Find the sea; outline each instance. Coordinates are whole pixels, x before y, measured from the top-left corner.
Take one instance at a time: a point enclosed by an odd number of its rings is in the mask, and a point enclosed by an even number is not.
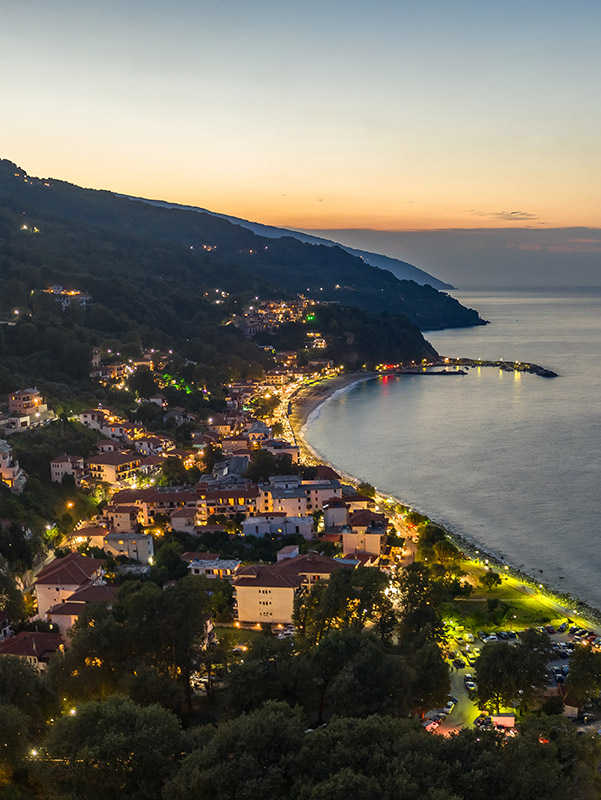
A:
[[[451,292],[462,303],[477,310],[490,324],[486,326],[424,333],[442,356],[531,362],[552,369],[560,376],[549,378],[491,368],[471,368],[465,376],[432,377],[414,376],[383,377],[359,383],[331,397],[310,416],[303,433],[314,451],[343,471],[375,485],[379,491],[398,498],[542,582],[601,609],[601,287],[565,289],[476,289]]]

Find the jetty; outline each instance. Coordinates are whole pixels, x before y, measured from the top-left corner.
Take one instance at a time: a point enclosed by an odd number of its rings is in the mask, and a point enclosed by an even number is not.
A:
[[[442,375],[451,376],[468,374],[469,368],[493,367],[506,372],[517,372],[533,374],[545,378],[559,377],[557,373],[539,365],[529,362],[462,358],[441,357],[437,359],[425,360],[420,364],[402,365],[391,365],[383,369],[389,374],[404,375]]]

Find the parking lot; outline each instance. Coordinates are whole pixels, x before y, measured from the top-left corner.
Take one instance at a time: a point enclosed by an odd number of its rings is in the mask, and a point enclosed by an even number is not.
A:
[[[450,712],[443,717],[437,727],[432,726],[432,730],[444,735],[472,726],[481,713],[475,699],[475,666],[476,660],[484,644],[504,643],[510,646],[519,644],[519,631],[503,631],[492,634],[482,631],[478,635],[466,634],[452,638],[449,643],[449,663],[451,686],[450,696],[457,701]],[[548,695],[558,694],[563,699],[566,681],[569,671],[570,657],[578,646],[588,643],[597,648],[601,647],[601,640],[596,632],[579,628],[566,622],[556,629],[549,625],[538,630],[547,630],[555,655],[548,663]],[[601,728],[601,714],[597,708],[589,708],[575,723],[581,731],[595,731]],[[435,709],[426,715],[426,719],[439,718],[444,709]]]

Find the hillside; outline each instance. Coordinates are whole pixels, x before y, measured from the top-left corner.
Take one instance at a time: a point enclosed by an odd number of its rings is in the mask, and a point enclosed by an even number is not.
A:
[[[400,280],[410,280],[422,285],[429,285],[436,289],[452,289],[452,286],[407,262],[392,257],[350,247],[334,241],[300,231],[280,228],[246,220],[232,216],[221,214],[201,208],[134,197],[130,199],[160,207],[193,211],[222,218],[262,236],[272,239],[278,239],[287,236],[309,244],[322,245],[330,247],[339,247],[345,251],[360,258],[364,263],[390,271]]]
[[[206,288],[238,293],[243,285],[250,295],[281,296],[283,292],[302,293],[320,300],[327,300],[377,313],[405,314],[422,330],[483,324],[476,312],[465,308],[451,297],[428,286],[421,286],[413,281],[400,281],[390,271],[371,266],[337,246],[309,244],[290,237],[270,239],[208,213],[176,208],[162,208],[120,197],[110,192],[84,189],[57,180],[32,178],[6,159],[0,162],[0,208],[31,218],[45,237],[59,224],[71,239],[80,237],[82,225],[92,226],[97,237],[102,235],[108,243],[121,235],[135,238],[137,250],[149,250],[161,243],[163,259],[153,259],[153,266],[144,266],[148,276],[164,281],[188,280]],[[134,264],[118,264],[120,274],[141,274]],[[90,272],[81,263],[78,272]]]

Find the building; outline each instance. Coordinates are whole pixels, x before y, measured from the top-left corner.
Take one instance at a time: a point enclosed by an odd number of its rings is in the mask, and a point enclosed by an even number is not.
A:
[[[34,589],[37,601],[39,615],[44,616],[49,608],[66,599],[81,587],[89,585],[101,577],[104,560],[86,557],[76,552],[72,552],[62,558],[56,558],[37,575]]]
[[[235,577],[241,564],[240,560],[234,559],[192,559],[188,564],[188,570],[190,575],[201,575],[211,579],[216,579],[218,578],[227,580],[231,582]]]
[[[126,557],[144,564],[152,564],[154,557],[154,541],[152,535],[142,533],[122,532],[109,532],[104,538],[104,549],[116,556]]]
[[[231,519],[235,518],[238,513],[248,517],[255,516],[258,510],[259,492],[258,487],[252,484],[241,485],[230,488],[216,489],[204,489],[199,485],[197,492],[198,523],[204,526],[211,515],[223,515]]]
[[[18,460],[14,459],[12,453],[12,448],[7,441],[0,439],[0,480],[8,486],[14,494],[21,494],[24,490],[27,478],[26,473],[20,468]]]
[[[65,454],[50,461],[51,481],[61,483],[66,475],[72,476],[76,485],[80,487],[85,471],[85,463],[83,457],[77,456],[70,456]]]
[[[64,312],[68,307],[73,307],[85,309],[92,299],[90,295],[80,290],[70,290],[64,289],[62,285],[54,285],[42,291],[52,296]]]
[[[286,535],[299,535],[308,540],[313,539],[313,518],[310,516],[287,516],[285,512],[268,512],[266,513],[259,513],[252,517],[245,519],[242,523],[242,530],[245,536]]]
[[[106,527],[98,525],[87,525],[76,529],[69,536],[69,547],[73,550],[84,543],[91,547],[97,547],[103,550],[104,544],[104,537],[109,532]]]
[[[57,633],[33,632],[22,631],[18,634],[7,639],[0,643],[0,656],[12,656],[21,658],[29,663],[37,670],[41,672],[45,670],[50,657],[59,651],[63,651],[64,647],[61,635]]]
[[[291,459],[291,464],[297,464],[299,460],[300,447],[284,440],[278,439],[269,439],[261,443],[261,448],[273,454],[274,456],[289,455]]]
[[[105,603],[110,606],[116,599],[118,592],[118,587],[105,585],[89,585],[79,589],[62,602],[49,609],[46,616],[49,621],[57,625],[64,641],[68,642],[70,637],[69,632],[87,603]]]
[[[127,452],[110,452],[97,455],[89,458],[86,463],[91,478],[96,481],[107,483],[113,486],[124,483],[130,483],[134,480],[141,465],[141,459],[139,455]]]
[[[291,558],[285,558],[272,565],[255,565],[241,567],[233,583],[235,589],[238,621],[245,624],[270,623],[292,623],[294,598],[310,590],[314,584],[320,580],[328,580],[333,571],[353,567],[338,560],[312,553]]]
[[[323,505],[324,525],[325,529],[329,530],[333,528],[339,528],[347,524],[348,520],[349,508],[344,499],[333,497],[326,500]]]
[[[34,416],[38,413],[48,412],[48,408],[37,388],[31,388],[29,389],[19,390],[9,395],[8,400],[9,413],[23,416]]]
[[[135,532],[139,523],[140,509],[136,504],[129,505],[117,504],[113,503],[106,506],[103,513],[109,526],[116,532]]]
[[[386,539],[388,520],[384,514],[378,514],[368,510],[360,510],[352,513],[349,518],[348,524],[342,528],[342,542],[344,554],[364,553],[376,556],[380,554]]]

